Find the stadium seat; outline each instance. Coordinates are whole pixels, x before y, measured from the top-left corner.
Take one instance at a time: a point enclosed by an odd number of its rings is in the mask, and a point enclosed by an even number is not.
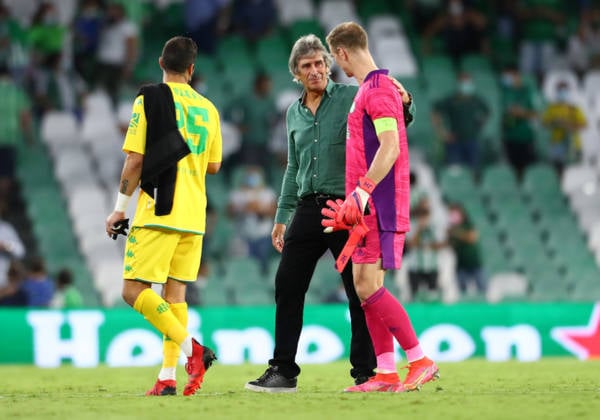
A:
[[[359,23],[361,23],[354,7],[353,1],[349,0],[321,0],[317,8],[317,15],[319,20],[327,33],[337,25],[342,22],[353,21]]]
[[[503,163],[490,165],[484,168],[480,185],[481,192],[488,197],[502,195],[506,195],[511,196],[518,195],[518,188],[515,174],[511,167]]]
[[[586,186],[586,184],[595,184],[598,180],[598,175],[592,166],[584,164],[572,164],[565,168],[561,181],[561,188],[564,193],[569,194],[576,190]]]
[[[79,130],[77,122],[73,114],[69,112],[57,111],[48,111],[42,118],[40,130],[40,137],[42,141],[48,148],[48,149],[53,156],[60,154],[62,150],[70,148],[73,145],[80,143],[79,138]]]
[[[376,39],[392,37],[403,35],[404,31],[402,21],[397,16],[390,14],[383,14],[379,13],[365,16],[361,13],[362,18],[367,17],[368,21],[367,26],[367,30],[370,39]],[[364,3],[373,4],[378,3],[369,1]],[[361,7],[359,5],[359,12],[361,11]]]
[[[311,19],[315,16],[315,12],[313,2],[310,0],[296,0],[292,1],[286,0],[275,0],[278,7],[278,12],[279,22],[284,26],[288,26],[299,20],[307,19]]]
[[[456,88],[456,74],[451,60],[448,55],[439,54],[437,55],[431,55],[423,57],[422,62],[422,72],[427,88],[428,98],[432,103],[454,92]]]
[[[560,184],[556,172],[552,166],[546,163],[536,163],[536,164],[529,166],[525,170],[521,187],[523,192],[528,196],[537,195],[541,194],[546,195],[554,194],[560,191]]]
[[[515,273],[498,273],[493,275],[489,278],[486,293],[486,300],[491,303],[496,303],[504,301],[508,301],[523,300],[527,295],[528,287],[527,278],[521,274]]]
[[[293,22],[287,29],[288,38],[288,42],[290,45],[296,42],[297,39],[304,35],[313,34],[320,38],[325,43],[325,33],[323,28],[320,22],[316,19],[307,18],[307,19],[298,20]]]
[[[462,201],[464,197],[470,196],[478,191],[478,189],[474,181],[473,174],[468,168],[460,165],[453,165],[442,168],[440,175],[440,186],[444,197],[450,201]]]
[[[414,77],[417,73],[417,65],[408,42],[404,36],[380,38],[373,41],[373,54],[380,67],[387,69],[395,76],[400,78],[405,77]],[[395,53],[390,54],[390,50]]]
[[[290,49],[288,45],[287,39],[284,34],[276,31],[269,35],[258,40],[256,46],[255,57],[259,69],[270,71],[274,67],[280,67],[286,71],[287,71],[287,65]]]

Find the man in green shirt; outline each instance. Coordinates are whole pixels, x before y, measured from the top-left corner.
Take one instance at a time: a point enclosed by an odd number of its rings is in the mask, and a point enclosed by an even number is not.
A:
[[[329,199],[345,198],[345,155],[347,114],[359,87],[335,83],[329,79],[332,59],[317,36],[310,34],[298,39],[292,49],[288,63],[289,69],[296,81],[302,84],[304,89],[302,96],[288,108],[286,119],[288,146],[288,160],[272,232],[272,245],[282,254],[275,280],[276,317],[274,354],[265,373],[259,378],[246,384],[246,389],[259,392],[295,392],[300,369],[295,360],[302,324],[305,295],[318,260],[329,249],[336,259],[348,239],[347,231],[323,233],[321,210]],[[350,354],[351,374],[357,384],[367,381],[376,365],[375,357],[361,306],[353,285],[352,269],[349,263],[341,275],[349,301],[352,335]],[[411,102],[409,94],[397,83],[405,104]]]
[[[504,70],[502,76],[503,89],[502,94],[502,136],[506,157],[516,171],[519,178],[521,178],[525,168],[536,161],[535,140],[536,134],[534,124],[537,114],[537,108],[534,98],[534,93],[530,87],[524,83],[521,74],[514,65],[508,65]]]
[[[271,158],[268,146],[272,131],[276,123],[277,109],[275,101],[271,92],[272,88],[272,81],[268,73],[260,72],[255,76],[252,92],[237,100],[233,103],[227,113],[229,119],[237,125],[241,133],[241,145],[232,162],[228,162],[228,167],[235,167],[241,164],[256,165],[262,167],[265,173],[269,173]]]
[[[444,143],[446,164],[462,164],[476,170],[479,164],[479,153],[484,125],[490,113],[488,105],[482,97],[475,92],[475,85],[469,73],[463,72],[457,76],[457,88],[455,92],[435,103],[432,118],[434,128]]]

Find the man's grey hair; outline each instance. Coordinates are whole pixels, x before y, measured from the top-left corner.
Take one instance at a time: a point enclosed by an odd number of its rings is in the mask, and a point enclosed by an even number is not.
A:
[[[309,34],[299,38],[295,43],[291,51],[288,63],[288,67],[290,72],[294,78],[294,81],[298,82],[296,75],[298,72],[298,64],[299,60],[305,57],[320,53],[322,54],[329,75],[333,61],[332,57],[327,50],[320,39],[320,38],[313,34]]]

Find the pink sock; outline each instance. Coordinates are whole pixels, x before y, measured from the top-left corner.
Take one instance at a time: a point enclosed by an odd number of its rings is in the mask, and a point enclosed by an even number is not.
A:
[[[363,308],[367,307],[378,315],[404,351],[417,347],[419,343],[415,332],[409,317],[406,311],[397,299],[383,286],[367,299],[363,304]]]
[[[395,360],[395,354],[392,352],[388,352],[377,355],[377,372],[382,373],[390,373],[397,372]]]
[[[375,354],[377,357],[377,369],[385,371],[396,371],[394,358],[393,337],[389,330],[373,307],[365,301],[362,305],[368,330],[370,334]],[[388,354],[392,355],[391,369],[390,366],[389,357]]]
[[[408,362],[411,363],[418,360],[422,359],[424,356],[424,354],[420,346],[420,345],[415,346],[415,347],[405,350]]]

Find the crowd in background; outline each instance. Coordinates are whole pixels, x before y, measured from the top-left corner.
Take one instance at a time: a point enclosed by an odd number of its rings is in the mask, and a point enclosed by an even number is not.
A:
[[[558,62],[581,77],[589,70],[600,68],[600,6],[596,1],[529,0],[477,1],[463,0],[406,0],[401,20],[411,23],[420,42],[418,54],[441,51],[449,55],[459,70],[454,93],[433,103],[431,115],[418,114],[417,118],[430,119],[443,150],[443,165],[461,164],[479,173],[482,163],[482,131],[491,111],[485,92],[477,92],[470,73],[460,70],[461,58],[474,52],[491,58],[502,93],[502,155],[521,177],[526,167],[541,159],[535,148],[536,131],[545,126],[551,133],[547,157],[560,176],[566,165],[581,158],[580,132],[587,124],[585,112],[573,99],[572,86],[565,80],[555,81],[553,100],[541,104],[532,89],[540,89],[545,73]],[[135,73],[146,44],[142,34],[163,18],[167,1],[136,2],[91,0],[79,0],[72,16],[65,18],[55,1],[0,2],[0,111],[3,116],[0,129],[0,217],[14,211],[11,201],[15,180],[17,142],[33,143],[37,124],[49,110],[71,111],[80,119],[86,94],[98,89],[106,91],[116,109],[122,98],[130,102],[141,80]],[[238,128],[241,140],[239,148],[226,158],[224,169],[231,186],[226,215],[240,233],[231,250],[255,257],[266,274],[271,255],[270,230],[286,156],[285,124],[267,68],[258,72],[241,99],[236,97],[220,111],[223,119]],[[279,25],[276,0],[184,0],[182,22],[175,22],[180,34],[187,34],[197,42],[200,53],[210,58],[216,54],[220,40],[232,34],[242,35],[252,45]],[[472,279],[479,291],[485,288],[476,246],[477,235],[459,202],[450,209],[451,225],[445,238],[436,238],[431,231],[427,198],[422,199],[413,211],[415,227],[407,244],[413,292],[417,293],[422,282],[430,292],[436,290],[435,250],[449,244],[456,249],[459,263],[457,270],[460,290],[466,290],[468,279]],[[38,257],[24,269],[20,266],[28,253],[13,226],[3,217],[0,227],[0,283],[2,300],[37,306],[60,305],[73,300],[67,272],[58,273],[51,281]],[[202,93],[207,90],[199,67],[193,84]],[[13,11],[31,9],[27,20]],[[354,1],[358,10],[364,2]]]

